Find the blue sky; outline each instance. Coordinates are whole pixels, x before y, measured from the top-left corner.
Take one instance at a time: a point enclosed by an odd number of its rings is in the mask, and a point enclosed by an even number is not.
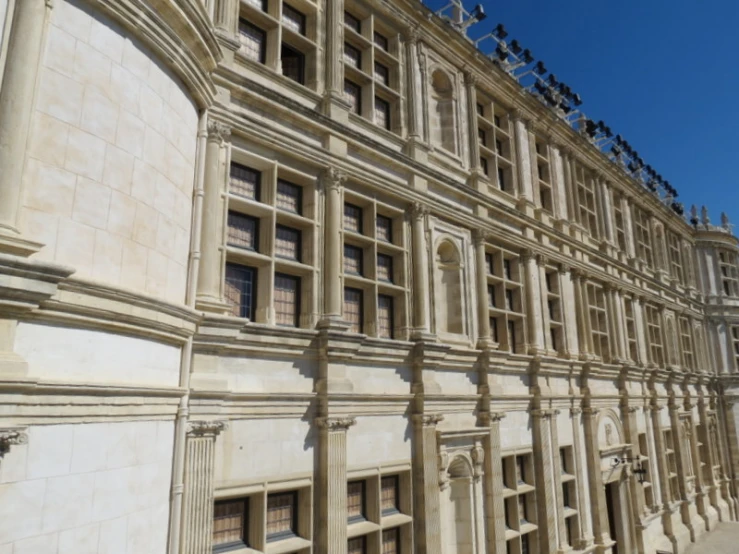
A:
[[[489,17],[471,30],[470,36],[486,34],[498,23],[503,23],[509,33],[508,41],[514,37],[562,81],[583,97],[583,112],[595,120],[603,120],[633,146],[645,160],[676,188],[687,211],[691,204],[707,205],[713,223],[718,223],[720,211],[726,211],[733,223],[739,224],[739,19],[739,0],[633,0],[621,1],[587,0],[511,0],[506,2],[481,0]],[[434,9],[447,4],[446,0],[426,0],[425,4]],[[476,1],[465,0],[465,6],[471,11]]]

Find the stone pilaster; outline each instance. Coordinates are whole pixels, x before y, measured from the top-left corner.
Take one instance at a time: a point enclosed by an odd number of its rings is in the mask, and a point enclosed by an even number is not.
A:
[[[523,118],[523,114],[518,111],[514,111],[513,115],[515,146],[516,144],[516,161],[518,180],[518,191],[519,205],[528,206],[533,210],[534,205],[533,200],[534,196],[533,179],[531,167],[531,155],[529,147],[529,123]]]
[[[622,418],[626,442],[631,444],[631,456],[635,459],[639,459],[641,455],[640,449],[636,414],[639,408],[634,406],[629,406],[626,399],[626,404],[622,406]],[[630,474],[628,483],[631,496],[635,504],[637,518],[645,513],[645,497],[644,488],[638,482],[634,474]]]
[[[593,541],[592,530],[590,525],[590,521],[586,516],[587,495],[586,484],[588,480],[582,463],[583,443],[581,428],[582,422],[582,409],[573,407],[570,410],[573,432],[573,447],[574,469],[577,479],[576,483],[577,505],[580,511],[580,517],[576,519],[577,525],[575,531],[575,535],[576,539],[573,545],[577,550],[583,550],[592,545]]]
[[[346,552],[347,544],[347,479],[346,436],[348,429],[357,422],[354,418],[329,418],[317,418],[317,424],[320,429],[320,453],[318,503],[318,512],[316,520],[317,537],[316,550],[318,554],[341,554]]]
[[[562,150],[563,165],[564,171],[563,173],[564,177],[568,211],[570,215],[569,222],[579,224],[580,222],[580,216],[576,201],[576,189],[574,179],[574,170],[573,166],[574,162],[572,155],[568,150]]]
[[[525,278],[525,285],[528,292],[525,296],[527,305],[527,327],[528,335],[527,339],[528,347],[528,354],[537,355],[544,352],[544,346],[542,322],[542,309],[541,286],[539,282],[539,268],[537,255],[531,251],[525,251],[522,256],[522,260]],[[513,351],[513,345],[511,345],[511,351]]]
[[[330,117],[337,117],[342,120],[347,119],[349,104],[344,95],[342,58],[343,54],[344,30],[343,18],[344,10],[344,0],[327,0],[325,15],[325,91],[323,103],[323,112]]]
[[[179,551],[183,554],[204,554],[212,551],[212,526],[213,518],[215,443],[216,438],[227,426],[226,421],[194,421],[189,423],[187,434],[183,499],[182,534]]]
[[[341,234],[343,209],[342,198],[342,191],[346,178],[345,174],[333,168],[329,168],[323,173],[321,181],[325,196],[324,255],[324,321],[338,321],[342,318],[341,256],[342,246]]]
[[[597,435],[598,427],[598,408],[583,408],[584,417],[585,441],[588,476],[588,483],[590,495],[594,542],[599,545],[610,544],[610,536],[605,495],[605,490],[602,478],[600,464],[600,454]]]
[[[464,78],[466,93],[468,122],[469,162],[469,167],[472,172],[480,172],[480,153],[478,133],[477,112],[476,108],[477,102],[477,94],[476,90],[477,78],[473,73],[465,72]]]
[[[473,235],[473,240],[475,249],[477,301],[478,323],[479,334],[477,343],[479,348],[484,349],[495,345],[491,336],[491,331],[489,317],[487,290],[487,269],[485,261],[485,249],[486,235],[478,230]]]
[[[37,85],[41,54],[43,49],[51,4],[50,0],[23,0],[15,3],[15,12],[8,42],[6,64],[0,91],[0,244],[0,253],[27,256],[41,249],[42,245],[23,239],[18,228],[20,204],[22,196],[22,180],[28,135],[34,106],[33,101]]]
[[[636,333],[637,346],[639,357],[638,363],[645,365],[649,363],[649,358],[647,348],[647,339],[642,306],[642,299],[639,297],[634,297],[632,306],[634,322]]]
[[[488,422],[490,431],[484,446],[486,450],[485,463],[485,505],[487,552],[505,552],[506,548],[505,533],[506,528],[505,519],[505,506],[503,494],[503,478],[502,449],[500,434],[500,422],[505,417],[505,413],[490,413]]]
[[[409,138],[420,140],[422,133],[422,116],[421,112],[422,104],[419,95],[421,87],[420,84],[420,73],[418,53],[418,34],[414,29],[409,32],[405,42],[406,54],[406,67],[408,98],[408,130]]]
[[[415,336],[423,336],[429,334],[429,289],[428,256],[426,240],[426,221],[428,214],[428,208],[419,203],[414,203],[410,209],[410,216],[412,224],[412,249],[413,271],[413,324]]]
[[[237,30],[238,13],[240,0],[216,0],[214,8],[214,24],[218,33],[223,35],[228,38],[232,39],[235,37]]]
[[[544,554],[554,554],[557,549],[557,514],[555,508],[557,501],[554,488],[555,484],[554,468],[552,458],[556,455],[558,460],[559,453],[554,451],[551,434],[552,419],[555,413],[553,410],[531,410],[533,430],[533,456],[537,487],[536,486],[537,499],[540,552]]]
[[[669,472],[667,466],[666,459],[664,455],[665,449],[664,437],[659,413],[665,406],[653,405],[651,408],[651,416],[656,454],[656,459],[660,490],[659,500],[662,504],[664,509],[669,511],[670,507],[670,498],[671,494],[668,475]],[[655,502],[657,502],[657,495],[655,495]]]
[[[564,316],[565,344],[566,355],[569,357],[577,357],[579,348],[578,332],[579,332],[577,308],[577,304],[575,300],[575,290],[571,268],[566,264],[560,264],[559,268],[561,292],[561,306]]]
[[[626,243],[627,255],[628,259],[634,259],[636,256],[636,251],[634,239],[633,227],[631,209],[629,202],[626,197],[621,197],[621,207],[624,223],[624,231]]]
[[[574,291],[574,297],[577,316],[577,326],[579,350],[581,359],[586,358],[593,352],[592,343],[592,335],[589,330],[589,318],[587,298],[585,289],[586,283],[586,277],[581,271],[573,271]]]
[[[603,239],[608,243],[615,246],[615,241],[612,194],[609,186],[602,177],[601,177],[596,180],[596,190],[600,189],[601,206],[601,210],[603,225],[603,230],[604,234]]]
[[[442,554],[441,525],[441,513],[439,487],[439,468],[436,425],[443,420],[443,416],[437,415],[415,414],[413,418],[414,424],[413,469],[414,493],[414,517],[416,553],[421,554]],[[345,528],[346,515],[342,521]]]
[[[619,307],[620,303],[620,296],[618,291],[613,287],[608,285],[604,287],[604,292],[606,300],[608,318],[611,338],[610,342],[611,346],[611,359],[617,361],[625,360],[627,357],[625,350],[624,333],[624,327]]]
[[[222,155],[226,140],[230,135],[230,128],[219,122],[209,119],[207,127],[208,132],[205,157],[204,180],[204,189],[200,249],[200,260],[197,286],[196,307],[204,311],[219,313],[225,313],[227,309],[222,296],[222,243],[224,220],[223,198],[226,176],[222,174]]]
[[[569,211],[566,187],[564,165],[560,146],[550,142],[549,148],[550,156],[550,166],[553,177],[552,184],[554,188],[554,195],[556,199],[555,206],[555,217],[561,220],[566,220],[569,216]]]
[[[558,435],[558,423],[557,419],[561,410],[553,410],[550,420],[551,448],[552,469],[554,481],[554,486],[556,506],[556,518],[558,542],[558,547],[557,551],[561,553],[570,550],[567,539],[566,525],[564,515],[565,510],[562,481],[562,469],[559,440]]]

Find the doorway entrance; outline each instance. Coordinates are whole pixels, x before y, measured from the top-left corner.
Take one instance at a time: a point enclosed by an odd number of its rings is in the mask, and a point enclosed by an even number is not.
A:
[[[631,554],[631,536],[629,532],[628,507],[628,500],[625,480],[619,479],[605,484],[605,490],[607,514],[611,539],[615,541],[615,545],[612,548],[612,554]]]

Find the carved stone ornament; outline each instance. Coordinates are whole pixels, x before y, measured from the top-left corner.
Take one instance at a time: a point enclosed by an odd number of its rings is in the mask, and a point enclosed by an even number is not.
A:
[[[471,451],[471,457],[473,461],[473,476],[476,482],[480,480],[484,473],[483,462],[484,464],[484,450],[480,444],[476,441],[475,445]]]
[[[485,243],[491,238],[491,234],[481,229],[474,229],[472,233],[473,245],[478,246]]]
[[[464,74],[464,82],[467,87],[473,87],[477,84],[478,80],[477,76],[473,73],[469,71],[465,71]]]
[[[439,474],[439,486],[442,491],[446,489],[449,485],[450,480],[448,471],[449,459],[449,455],[447,451],[445,446],[439,446],[439,451],[437,459]]]
[[[25,428],[0,428],[0,457],[4,456],[10,450],[11,446],[27,444],[28,438]]]
[[[426,216],[429,212],[429,208],[423,204],[419,202],[415,202],[408,207],[408,212],[414,220],[420,219]]]
[[[192,421],[188,423],[187,435],[196,436],[206,436],[210,435],[215,436],[226,430],[228,426],[228,422],[223,420],[213,420],[207,421]]]
[[[322,183],[326,190],[337,190],[344,186],[347,180],[347,175],[340,170],[334,167],[327,167],[323,173],[322,179]]]
[[[571,271],[571,267],[568,263],[563,262],[559,264],[558,271],[563,274],[567,273]]]
[[[570,412],[571,416],[573,416],[580,415],[582,412],[582,408],[576,407],[572,407],[571,409],[570,407]]]
[[[352,426],[356,424],[356,418],[352,417],[347,417],[343,418],[318,418],[317,423],[319,427],[330,432],[345,432]]]
[[[224,124],[218,121],[213,120],[209,120],[207,124],[207,128],[208,136],[210,140],[214,140],[222,144],[231,134],[231,129]]]

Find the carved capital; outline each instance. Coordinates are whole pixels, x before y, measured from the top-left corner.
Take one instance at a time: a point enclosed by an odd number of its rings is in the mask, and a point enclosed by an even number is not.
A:
[[[474,229],[472,233],[473,244],[476,246],[480,246],[485,244],[491,238],[491,234],[481,229]]]
[[[470,87],[475,87],[478,81],[478,77],[473,73],[469,71],[465,71],[464,74],[464,80],[465,86]]]
[[[564,262],[563,262],[559,264],[558,269],[559,273],[564,274],[565,274],[571,271],[571,267],[568,263]]]
[[[587,416],[594,417],[600,412],[600,408],[592,407],[587,407],[582,409],[583,414]]]
[[[0,428],[0,458],[10,451],[11,446],[27,444],[28,438],[26,431],[26,428]]]
[[[425,427],[435,426],[439,423],[444,420],[444,416],[441,414],[414,414],[413,418],[417,425]]]
[[[429,208],[425,205],[419,202],[415,202],[409,206],[408,210],[407,210],[413,220],[417,220],[421,219],[425,217],[429,214]]]
[[[208,139],[222,144],[230,137],[231,133],[231,129],[226,125],[218,121],[212,120],[208,120],[207,127]]]
[[[347,180],[347,175],[342,171],[334,167],[328,167],[323,171],[321,182],[323,186],[326,190],[339,190],[344,186]]]
[[[581,414],[582,412],[582,408],[578,407],[572,407],[571,406],[570,411],[571,416],[576,416]]]
[[[543,419],[547,420],[552,418],[555,414],[556,410],[544,409],[546,410],[531,410],[530,414],[534,417]]]
[[[222,432],[226,430],[228,426],[228,422],[223,420],[212,420],[208,421],[192,421],[188,423],[187,434],[193,436],[211,436],[216,437]]]
[[[491,426],[494,424],[498,424],[506,417],[506,413],[502,412],[485,412],[480,414],[479,424],[483,426]]]
[[[345,432],[352,426],[356,424],[356,418],[353,417],[337,418],[322,417],[324,418],[317,418],[316,422],[321,429],[325,429],[329,432]]]

